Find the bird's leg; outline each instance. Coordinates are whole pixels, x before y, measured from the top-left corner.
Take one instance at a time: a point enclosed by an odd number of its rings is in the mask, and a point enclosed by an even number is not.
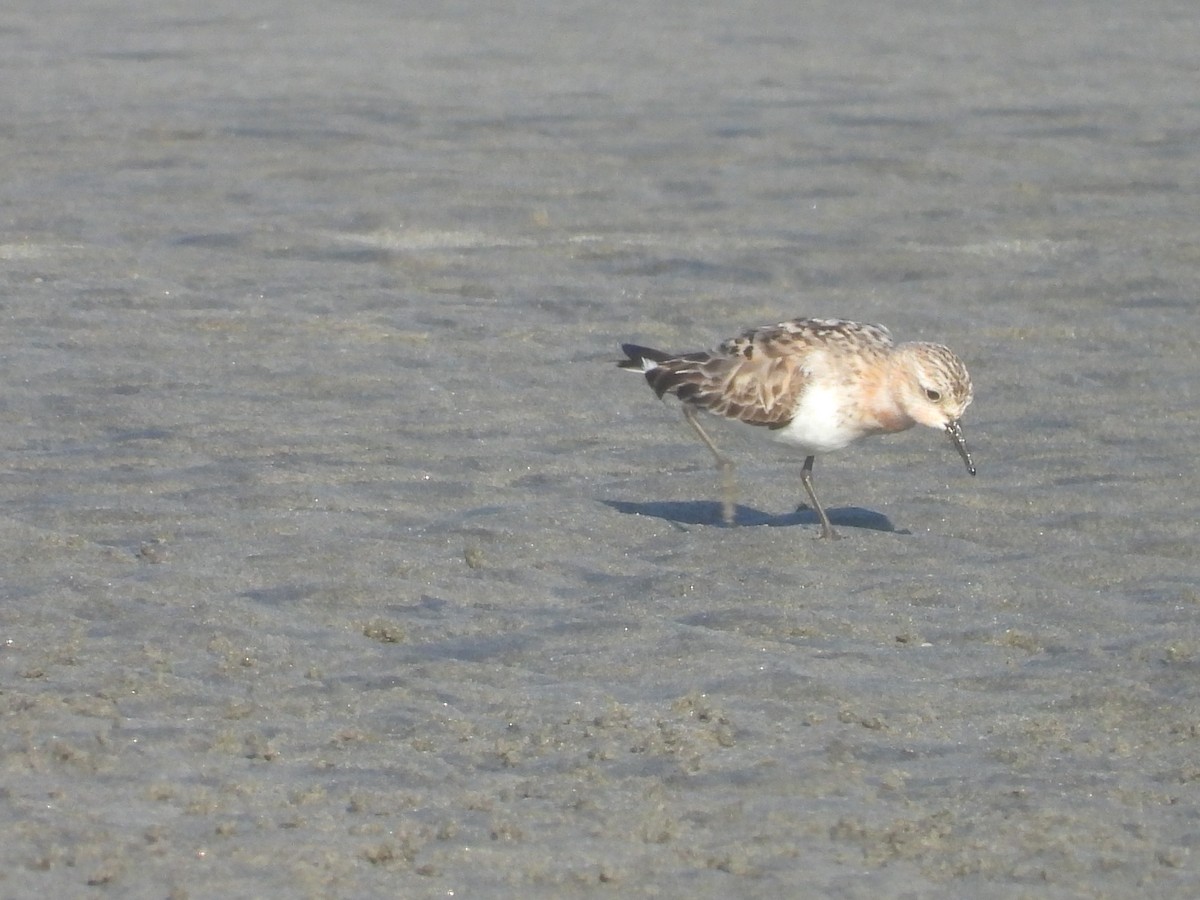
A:
[[[722,520],[727,525],[734,525],[736,501],[736,490],[733,461],[722,453],[703,429],[697,419],[694,408],[685,402],[682,406],[685,419],[712,453],[722,477]]]
[[[815,460],[815,456],[807,456],[801,469],[801,480],[807,494],[821,522],[822,530],[820,537],[832,540],[840,539],[840,535],[834,530],[830,521],[814,490],[812,479],[812,470]]]

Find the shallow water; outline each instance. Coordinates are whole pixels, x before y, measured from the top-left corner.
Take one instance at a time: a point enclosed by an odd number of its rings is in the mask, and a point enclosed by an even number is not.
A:
[[[1182,897],[1197,893],[1200,622],[1196,472],[1200,138],[1195,57],[1200,19],[1190,3],[1033,4],[660,3],[636,13],[589,3],[251,3],[19,4],[0,29],[1,272],[4,447],[0,780],[0,894],[165,896]],[[713,434],[739,462],[740,528],[719,527],[717,473],[677,412],[613,365],[622,339],[683,351],[798,314],[885,322],[899,338],[944,341],[968,362],[977,399],[963,421],[980,474],[971,479],[943,435],[925,429],[869,441],[817,461],[817,488],[846,541],[820,543],[797,478],[801,460],[758,436],[715,425]]]

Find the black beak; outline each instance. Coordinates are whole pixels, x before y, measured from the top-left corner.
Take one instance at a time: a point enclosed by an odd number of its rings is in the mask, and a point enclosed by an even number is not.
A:
[[[953,420],[946,424],[945,429],[947,433],[965,464],[969,472],[973,477],[976,473],[976,469],[973,463],[969,452],[958,420]]]

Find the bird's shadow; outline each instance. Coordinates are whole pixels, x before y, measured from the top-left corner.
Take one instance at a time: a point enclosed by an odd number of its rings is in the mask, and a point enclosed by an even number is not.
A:
[[[660,518],[681,527],[686,525],[787,527],[820,524],[819,516],[805,505],[785,514],[772,514],[742,505],[735,505],[733,523],[725,523],[722,516],[722,505],[715,501],[653,501],[644,503],[610,500],[601,500],[604,504],[623,514]],[[858,528],[895,533],[896,529],[889,518],[881,513],[858,507],[844,507],[826,510],[832,524],[839,527]]]

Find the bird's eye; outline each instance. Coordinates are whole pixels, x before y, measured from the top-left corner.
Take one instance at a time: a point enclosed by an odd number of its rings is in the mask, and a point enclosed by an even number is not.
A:
[[[926,389],[925,393],[928,399],[933,402],[938,402],[941,398],[940,392],[934,389]]]

